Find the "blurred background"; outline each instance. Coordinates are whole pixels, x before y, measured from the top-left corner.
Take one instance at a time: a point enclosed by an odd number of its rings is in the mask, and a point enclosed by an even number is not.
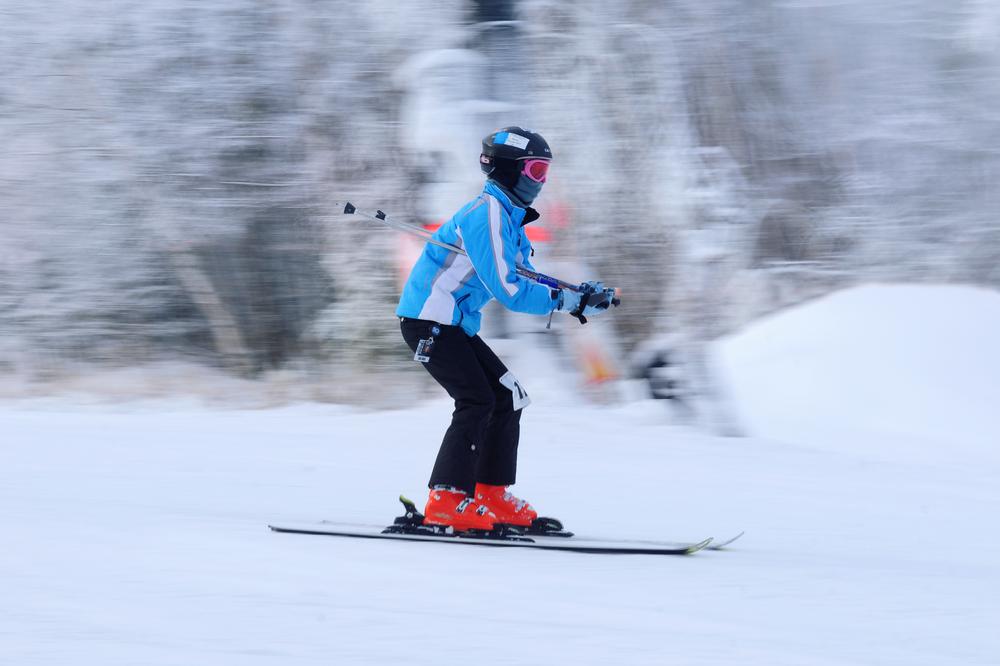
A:
[[[734,0],[480,0],[428,1],[202,0],[23,3],[1,0],[0,25],[0,391],[7,396],[42,395],[71,386],[98,391],[185,393],[224,377],[245,395],[390,404],[429,384],[400,339],[394,313],[400,284],[421,246],[408,237],[341,212],[343,200],[433,229],[482,188],[478,142],[498,126],[519,124],[544,134],[556,156],[533,232],[536,268],[571,281],[597,278],[620,289],[624,305],[583,332],[564,316],[546,333],[543,319],[490,313],[486,335],[574,359],[571,383],[602,400],[609,393],[587,389],[620,378],[642,378],[659,398],[708,390],[700,348],[762,316],[857,283],[950,281],[1000,289],[1000,5],[990,0],[764,0],[750,3]]]

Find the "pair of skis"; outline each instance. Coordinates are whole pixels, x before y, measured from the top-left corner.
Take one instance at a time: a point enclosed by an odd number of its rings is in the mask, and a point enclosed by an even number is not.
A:
[[[579,537],[564,530],[560,521],[549,518],[538,518],[530,528],[502,526],[490,532],[473,531],[455,532],[450,528],[423,524],[423,517],[417,510],[413,502],[400,496],[406,512],[387,527],[323,521],[317,524],[276,524],[267,526],[275,532],[366,539],[446,543],[495,547],[520,548],[600,554],[688,555],[704,550],[719,550],[729,545],[742,536],[743,531],[731,538],[720,540],[709,538],[695,542],[669,542]]]

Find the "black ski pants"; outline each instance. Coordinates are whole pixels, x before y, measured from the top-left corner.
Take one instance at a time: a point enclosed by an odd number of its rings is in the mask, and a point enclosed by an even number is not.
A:
[[[416,351],[419,341],[433,337],[434,342],[429,361],[421,364],[456,402],[451,423],[445,434],[430,477],[429,486],[448,485],[473,493],[476,482],[494,485],[511,485],[515,482],[520,412],[514,409],[513,392],[499,381],[509,371],[479,335],[470,337],[458,326],[448,326],[425,320],[401,318],[401,329],[403,337],[410,349]]]

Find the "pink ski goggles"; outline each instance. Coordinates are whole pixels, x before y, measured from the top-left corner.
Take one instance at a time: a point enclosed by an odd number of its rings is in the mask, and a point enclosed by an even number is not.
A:
[[[540,183],[546,182],[550,161],[546,159],[529,159],[524,161],[522,172],[526,176],[533,181]]]

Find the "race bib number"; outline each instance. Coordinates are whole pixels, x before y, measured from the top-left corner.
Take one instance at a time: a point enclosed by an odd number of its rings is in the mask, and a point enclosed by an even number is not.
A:
[[[499,379],[500,383],[511,391],[513,399],[513,409],[517,411],[529,405],[531,401],[527,393],[513,374],[509,371]]]

